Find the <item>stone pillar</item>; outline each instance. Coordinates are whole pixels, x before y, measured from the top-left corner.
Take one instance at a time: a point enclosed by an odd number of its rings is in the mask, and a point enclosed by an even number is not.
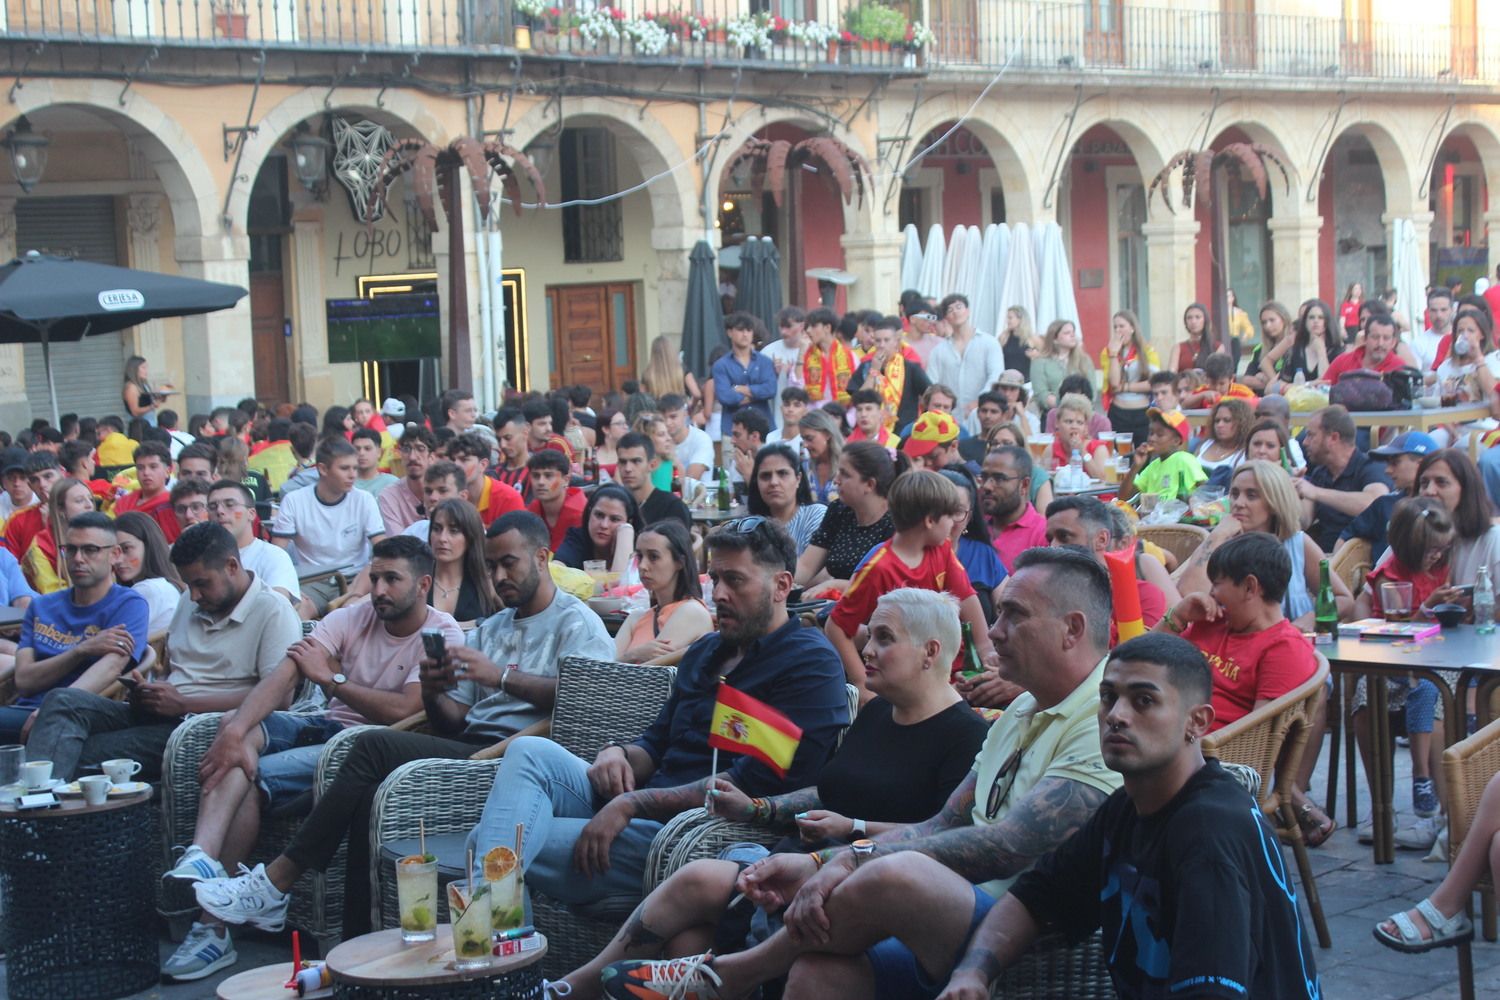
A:
[[[254,374],[250,308],[248,294],[232,309],[182,319],[185,374],[183,413],[208,412],[219,406],[232,406],[253,390]],[[244,234],[219,234],[201,237],[178,237],[174,253],[182,275],[249,288],[249,244]]]
[[[857,277],[855,283],[846,289],[847,309],[877,309],[886,313],[894,312],[902,289],[900,285],[900,262],[903,239],[899,232],[847,233],[841,238],[845,256],[845,269]]]
[[[1500,209],[1492,209],[1484,213],[1483,217],[1487,232],[1487,276],[1493,285],[1496,281],[1497,267],[1500,267]]]
[[[649,348],[649,343],[658,333],[680,341],[685,313],[691,252],[701,234],[701,230],[688,227],[656,227],[651,230],[651,242],[658,258],[657,296],[654,326],[639,346],[643,360]]]
[[[1308,216],[1271,218],[1268,223],[1272,241],[1273,267],[1271,297],[1294,311],[1301,302],[1319,295],[1319,239],[1323,223],[1321,216],[1315,214]],[[1242,307],[1248,311],[1258,308],[1258,304],[1243,303]]]
[[[143,193],[128,195],[126,214],[129,236],[129,267],[154,273],[160,270],[160,255],[161,219],[166,200],[161,194]],[[151,320],[133,327],[131,335],[131,352],[145,358],[154,379],[159,382],[163,380],[166,358],[164,324],[159,320]]]
[[[293,213],[290,245],[291,267],[291,316],[293,327],[291,367],[293,389],[298,397],[322,409],[336,402],[333,375],[328,356],[327,330],[322,271],[324,210],[319,204],[299,208]]]
[[[24,347],[19,344],[0,345],[0,426],[14,430],[27,426],[32,418],[25,384]],[[16,222],[16,198],[0,198],[0,261],[9,261],[16,256],[15,228]]]
[[[1185,215],[1150,220],[1141,226],[1146,242],[1151,343],[1166,366],[1175,358],[1174,345],[1179,337],[1180,325],[1179,317],[1188,304],[1196,301],[1196,242],[1200,226],[1196,220]]]

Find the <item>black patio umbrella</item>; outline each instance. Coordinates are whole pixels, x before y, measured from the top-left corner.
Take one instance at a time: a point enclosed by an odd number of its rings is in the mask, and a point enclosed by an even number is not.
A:
[[[0,343],[41,343],[54,425],[58,423],[58,408],[50,361],[50,342],[79,340],[88,335],[118,331],[152,319],[203,314],[233,307],[248,291],[238,286],[45,255],[33,251],[0,267]]]
[[[728,345],[724,330],[724,318],[718,289],[716,260],[713,249],[707,241],[700,240],[690,252],[685,311],[681,342],[684,368],[695,376],[701,386],[710,376],[709,359],[716,347]]]
[[[736,283],[735,306],[736,311],[755,314],[754,303],[760,279],[764,257],[761,242],[758,237],[748,236],[740,247],[739,270]]]
[[[773,241],[767,237],[750,237],[743,250],[740,289],[737,307],[757,317],[765,324],[768,342],[775,339],[778,334],[775,315],[781,308],[782,298],[780,288],[780,258]],[[751,273],[748,281],[745,274],[745,261],[751,262]]]

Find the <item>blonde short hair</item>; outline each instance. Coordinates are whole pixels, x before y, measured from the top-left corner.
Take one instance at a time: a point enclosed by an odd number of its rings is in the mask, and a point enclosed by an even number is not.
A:
[[[895,610],[899,613],[911,644],[919,647],[932,640],[939,642],[938,664],[949,664],[957,654],[961,640],[958,601],[948,593],[916,588],[900,588],[879,596],[877,606]]]
[[[1056,406],[1057,413],[1059,418],[1064,410],[1072,411],[1081,415],[1086,422],[1093,416],[1093,407],[1091,401],[1081,393],[1067,393],[1059,400]]]

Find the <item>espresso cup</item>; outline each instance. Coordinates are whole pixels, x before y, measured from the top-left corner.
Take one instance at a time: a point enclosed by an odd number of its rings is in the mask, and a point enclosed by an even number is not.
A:
[[[109,760],[102,763],[101,768],[105,776],[115,785],[121,785],[126,783],[141,770],[142,765],[138,761],[123,758]]]
[[[36,761],[29,761],[21,765],[22,782],[30,789],[36,789],[44,787],[51,781],[53,765],[50,760],[40,760]]]
[[[91,806],[104,805],[111,787],[111,781],[108,777],[101,775],[90,775],[78,779],[78,783],[82,791],[85,802]]]

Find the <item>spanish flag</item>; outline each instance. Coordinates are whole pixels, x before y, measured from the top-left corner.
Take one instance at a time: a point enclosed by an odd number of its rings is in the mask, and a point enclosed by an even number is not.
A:
[[[708,743],[711,747],[748,755],[764,763],[783,778],[791,764],[802,734],[802,729],[772,707],[721,682],[712,719]]]
[[[1145,632],[1138,586],[1134,566],[1133,552],[1129,550],[1118,552],[1104,552],[1104,558],[1111,582],[1113,614],[1119,641],[1123,642]]]

